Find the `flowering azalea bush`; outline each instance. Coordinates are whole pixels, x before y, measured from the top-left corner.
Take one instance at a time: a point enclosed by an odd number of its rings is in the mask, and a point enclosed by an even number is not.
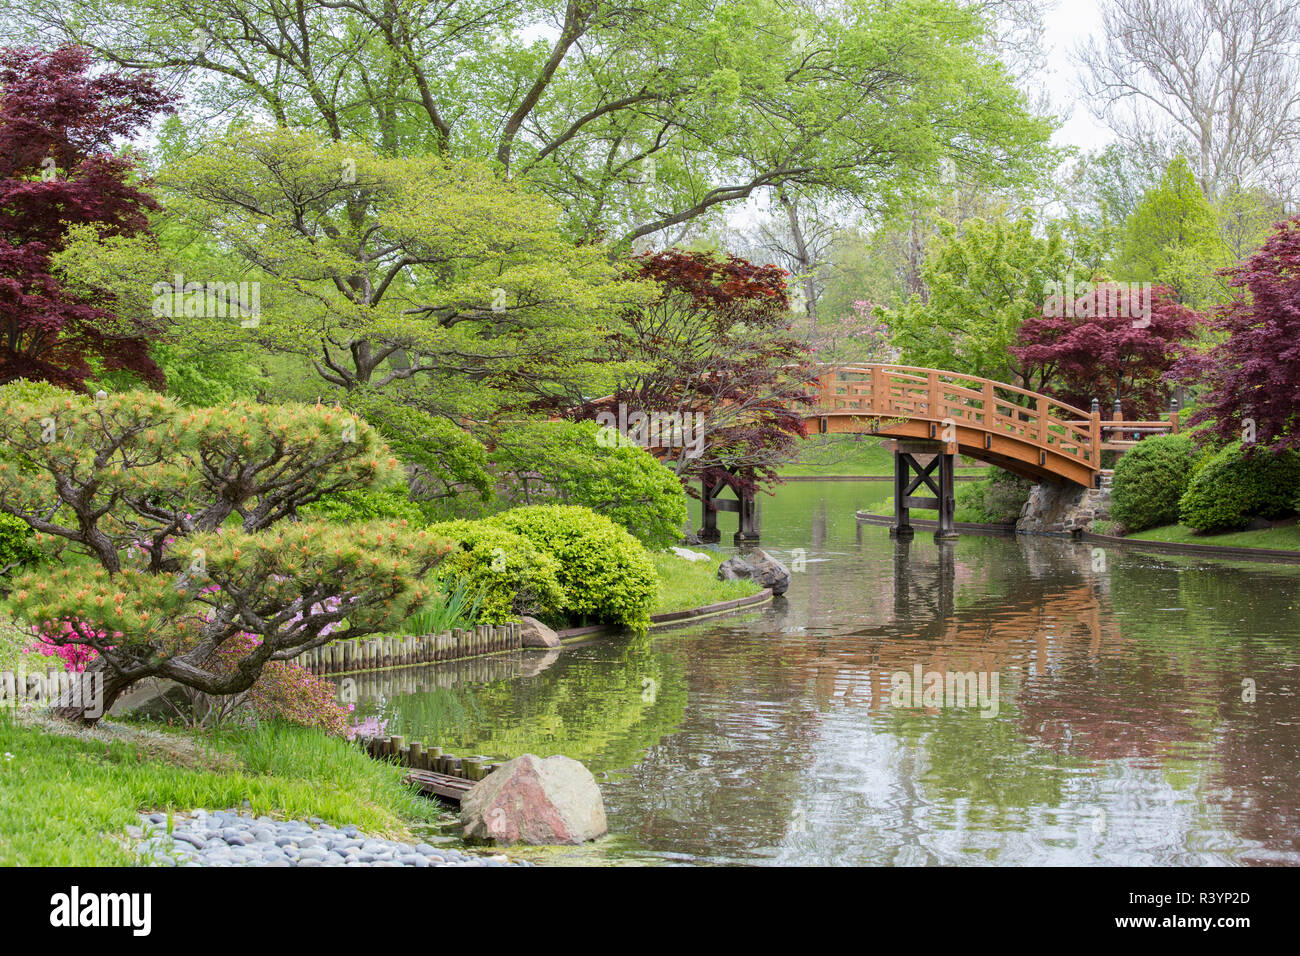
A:
[[[303,726],[317,728],[334,735],[345,736],[349,733],[348,714],[352,709],[352,704],[345,708],[336,702],[334,685],[312,674],[299,663],[285,661],[266,664],[254,684],[244,692],[217,700],[203,699],[206,695],[196,695],[195,712],[219,719],[246,709],[260,719],[276,719]],[[262,643],[259,637],[242,631],[222,646],[207,664],[220,672],[234,672],[241,660]]]
[[[83,630],[91,631],[99,641],[107,639],[106,632],[95,629],[84,621],[72,621],[54,622],[46,621],[44,626],[33,625],[31,629],[37,636],[37,640],[24,649],[30,653],[38,653],[47,657],[58,657],[63,663],[65,671],[76,673],[84,672],[86,668],[99,655],[93,646],[80,643],[60,643],[60,638],[65,640]],[[113,636],[117,640],[123,636],[116,631]]]

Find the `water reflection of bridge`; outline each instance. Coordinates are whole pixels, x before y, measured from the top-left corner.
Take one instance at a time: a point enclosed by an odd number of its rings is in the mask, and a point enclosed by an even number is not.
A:
[[[1048,590],[1029,583],[995,599],[981,600],[957,610],[957,585],[970,570],[961,567],[951,546],[932,549],[933,561],[915,561],[908,542],[897,543],[893,561],[892,613],[888,620],[843,636],[862,640],[838,640],[833,654],[807,655],[802,664],[823,699],[847,703],[864,703],[873,710],[889,702],[891,674],[920,667],[925,674],[1017,672],[1025,676],[1048,674],[1060,655],[1079,653],[1095,661],[1106,647],[1120,644],[1123,638],[1098,583],[1086,578]],[[797,656],[799,648],[788,651]]]

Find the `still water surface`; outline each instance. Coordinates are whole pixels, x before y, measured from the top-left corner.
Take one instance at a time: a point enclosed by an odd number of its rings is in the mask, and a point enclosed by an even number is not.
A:
[[[888,483],[789,483],[763,502],[763,547],[790,564],[806,559],[788,594],[760,611],[676,630],[363,679],[359,710],[381,713],[389,730],[466,755],[568,754],[599,774],[613,836],[550,861],[784,864],[1298,864],[1300,854],[1300,567],[1150,555],[1047,538],[966,536],[941,548],[926,531],[899,547],[882,527],[858,526],[853,511],[890,493]],[[918,673],[982,675],[989,696],[940,706],[896,706],[893,674],[912,676]]]

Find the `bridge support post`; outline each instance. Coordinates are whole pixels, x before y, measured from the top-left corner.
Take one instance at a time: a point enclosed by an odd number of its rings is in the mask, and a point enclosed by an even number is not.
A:
[[[892,538],[911,539],[914,535],[914,530],[910,524],[910,510],[906,503],[906,498],[909,475],[909,463],[913,462],[911,456],[896,450],[894,454],[895,473],[894,488],[895,518],[889,532]]]
[[[760,517],[756,491],[749,491],[740,494],[739,527],[733,538],[733,542],[737,547],[749,544],[757,544],[760,539]]]
[[[759,543],[760,513],[756,490],[741,491],[733,481],[726,478],[720,478],[712,482],[703,479],[701,486],[701,493],[703,526],[697,534],[702,543],[718,543],[722,536],[717,524],[718,511],[736,512],[738,517],[738,529],[733,538],[734,545],[740,546]],[[736,491],[737,498],[722,498],[722,494],[729,486]],[[746,473],[746,477],[752,485],[752,473]],[[737,472],[730,472],[733,478],[737,477]]]
[[[914,530],[910,524],[910,509],[915,508],[937,511],[937,528],[934,535],[936,541],[954,540],[958,537],[955,527],[955,455],[946,450],[951,446],[939,442],[901,441],[895,444],[895,479],[894,483],[895,521],[890,530],[891,537],[905,538],[913,536]],[[933,493],[934,497],[923,497],[912,494],[923,484]],[[929,456],[929,461],[923,465],[917,460],[916,455]]]
[[[939,455],[939,479],[940,489],[939,526],[934,535],[936,541],[953,540],[959,536],[955,528],[955,455],[946,452]]]
[[[701,482],[702,520],[702,526],[697,535],[702,543],[718,543],[721,536],[717,526],[717,510],[715,497],[716,491],[715,487],[706,479]]]

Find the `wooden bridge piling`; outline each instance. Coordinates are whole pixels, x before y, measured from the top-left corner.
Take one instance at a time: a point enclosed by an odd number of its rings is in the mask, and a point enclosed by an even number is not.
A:
[[[953,540],[958,537],[955,525],[955,457],[948,444],[940,442],[901,441],[895,443],[894,455],[895,467],[894,493],[895,507],[895,522],[890,531],[891,537],[910,538],[915,534],[910,522],[910,509],[915,508],[938,511],[938,528],[933,535],[936,542]],[[913,494],[923,483],[935,497],[918,496]],[[930,458],[926,463],[919,462],[917,456]]]

